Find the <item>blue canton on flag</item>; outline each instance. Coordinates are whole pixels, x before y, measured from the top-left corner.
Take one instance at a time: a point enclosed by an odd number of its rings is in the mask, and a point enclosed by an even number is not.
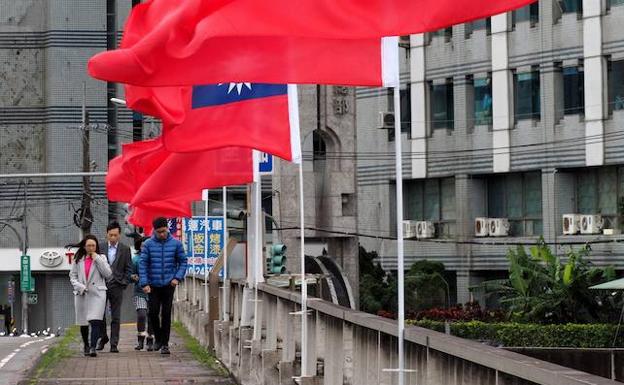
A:
[[[260,98],[283,95],[287,95],[287,85],[277,84],[245,83],[224,83],[217,85],[207,85],[193,86],[192,101],[192,108],[194,109],[231,103]]]

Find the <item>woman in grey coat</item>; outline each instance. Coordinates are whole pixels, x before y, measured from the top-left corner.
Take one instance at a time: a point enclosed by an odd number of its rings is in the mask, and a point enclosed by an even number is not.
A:
[[[88,235],[77,245],[78,249],[75,255],[75,260],[69,273],[70,281],[73,288],[75,308],[76,324],[80,325],[84,346],[84,354],[96,357],[96,344],[103,330],[103,321],[106,304],[106,279],[111,276],[112,272],[105,256],[101,254],[97,238],[92,235]],[[90,345],[88,342],[88,325],[91,325],[91,336]]]

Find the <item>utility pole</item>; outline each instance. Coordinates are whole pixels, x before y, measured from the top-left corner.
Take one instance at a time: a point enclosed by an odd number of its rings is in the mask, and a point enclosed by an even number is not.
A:
[[[90,183],[90,177],[85,175],[83,178],[83,191],[80,212],[80,240],[82,240],[86,234],[90,234],[93,221],[93,217],[91,207],[92,193]],[[83,82],[82,124],[82,171],[86,173],[91,172],[90,157],[90,139],[89,116],[86,107],[86,83]]]
[[[27,187],[29,182],[25,181],[24,186],[24,203],[22,221],[23,230],[24,234],[22,248],[22,255],[24,256],[28,255],[28,234],[27,213],[28,207],[27,208],[28,197]],[[22,330],[28,331],[28,292],[22,288],[21,293],[22,293],[21,304],[22,326]],[[28,273],[30,274],[30,270]]]

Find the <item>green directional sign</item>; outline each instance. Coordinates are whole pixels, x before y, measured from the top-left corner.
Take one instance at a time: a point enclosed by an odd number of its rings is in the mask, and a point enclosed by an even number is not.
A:
[[[30,263],[30,256],[24,254],[21,258],[20,282],[21,292],[29,292],[33,291]]]

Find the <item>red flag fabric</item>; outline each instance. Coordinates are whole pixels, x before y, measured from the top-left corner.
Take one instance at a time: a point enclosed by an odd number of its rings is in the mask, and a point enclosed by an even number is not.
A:
[[[253,171],[251,150],[241,147],[230,147],[213,150],[191,153],[169,153],[166,160],[151,174],[139,188],[131,202],[132,206],[139,206],[149,202],[165,201],[180,198],[187,199],[191,196],[198,200],[203,189],[214,188],[231,185],[240,185],[252,182],[253,178]]]
[[[388,51],[382,49],[382,37],[372,37],[365,39],[324,39],[290,36],[233,36],[211,37],[188,44],[194,27],[187,24],[190,20],[197,20],[192,13],[195,4],[186,4],[186,0],[153,0],[135,6],[126,24],[120,49],[101,53],[89,60],[88,68],[91,76],[102,80],[147,86],[163,86],[236,82],[366,85],[372,86],[393,85],[398,81],[398,74],[383,73],[384,61],[396,59],[386,59],[382,54]],[[340,65],[335,65],[338,57]],[[204,1],[213,5],[218,3]]]
[[[106,190],[109,201],[118,202],[130,202],[136,191],[136,185],[130,175],[124,171],[122,155],[120,155],[109,161],[108,171],[105,180]]]
[[[536,0],[273,0],[269,1],[253,0],[227,0],[217,1],[195,0],[183,0],[177,10],[178,17],[176,28],[172,31],[170,43],[162,48],[167,49],[175,48],[180,52],[185,52],[186,48],[192,47],[209,38],[224,36],[293,36],[306,37],[356,39],[387,36],[400,36],[434,31],[453,25],[483,18],[520,8],[534,2]]]
[[[251,150],[241,147],[231,147],[215,150],[181,154],[169,152],[164,148],[161,138],[131,143],[122,145],[122,154],[111,161],[109,165],[109,172],[106,179],[106,186],[109,199],[113,201],[130,202],[133,207],[146,209],[153,212],[158,210],[162,216],[175,216],[173,212],[168,214],[162,210],[181,210],[179,202],[188,202],[201,199],[202,189],[245,184],[253,181],[253,172]]]
[[[152,231],[152,221],[157,217],[192,217],[191,203],[189,202],[160,201],[136,207],[132,207],[128,221],[136,226],[143,227],[144,233],[149,235]]]

